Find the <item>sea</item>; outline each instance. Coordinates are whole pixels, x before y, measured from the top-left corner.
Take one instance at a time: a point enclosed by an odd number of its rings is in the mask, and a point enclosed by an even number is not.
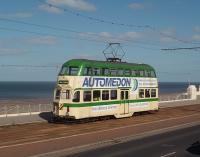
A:
[[[54,82],[0,82],[0,100],[25,99],[40,99],[47,98],[52,99],[53,95],[53,91],[55,87],[56,83]],[[182,93],[186,91],[189,84],[188,82],[159,82],[159,94]],[[197,89],[199,87],[200,83],[189,83],[196,85]]]

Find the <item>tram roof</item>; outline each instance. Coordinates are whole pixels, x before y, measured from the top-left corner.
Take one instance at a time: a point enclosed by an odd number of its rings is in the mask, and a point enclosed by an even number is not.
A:
[[[111,68],[116,69],[114,68],[121,69],[130,69],[147,70],[151,70],[155,71],[153,67],[147,64],[128,63],[126,62],[113,62],[103,61],[95,60],[79,59],[72,59],[68,61],[63,64],[63,67],[72,66],[78,66],[78,67],[82,66],[87,67],[91,67],[96,68],[94,67],[101,68]]]

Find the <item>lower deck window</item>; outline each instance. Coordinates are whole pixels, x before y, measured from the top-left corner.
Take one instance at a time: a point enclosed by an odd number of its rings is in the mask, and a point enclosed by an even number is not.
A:
[[[62,93],[62,99],[70,99],[70,90],[64,90]]]
[[[139,98],[144,98],[144,89],[139,89]]]
[[[102,93],[102,100],[109,100],[109,90],[103,90]]]
[[[151,97],[156,97],[156,89],[151,89]]]
[[[84,91],[83,94],[83,100],[86,102],[91,101],[91,91]]]
[[[111,90],[111,94],[110,94],[111,96],[111,100],[113,100],[117,99],[117,90]]]
[[[93,101],[100,101],[101,94],[99,93],[101,93],[100,90],[94,90],[93,93]]]
[[[60,99],[60,95],[61,91],[59,90],[57,90],[55,95],[55,99]]]
[[[74,94],[73,101],[74,102],[80,102],[80,91],[76,91]]]
[[[145,89],[145,97],[148,98],[150,97],[150,89]]]

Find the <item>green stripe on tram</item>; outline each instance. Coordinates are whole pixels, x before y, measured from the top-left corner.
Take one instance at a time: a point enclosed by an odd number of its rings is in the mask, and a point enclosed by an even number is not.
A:
[[[160,100],[158,99],[160,98],[152,98],[148,99],[144,99],[128,100],[124,100],[118,101],[120,100],[114,101],[98,102],[82,103],[71,103],[67,104],[69,103],[64,103],[64,107],[69,107],[67,106],[72,107],[83,107],[98,106],[105,105],[120,104],[124,102],[122,101],[128,101],[130,103],[146,102],[151,102]]]

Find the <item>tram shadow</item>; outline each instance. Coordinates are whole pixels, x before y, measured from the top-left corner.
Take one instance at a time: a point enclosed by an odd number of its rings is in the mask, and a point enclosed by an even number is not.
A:
[[[194,142],[191,146],[186,149],[189,153],[196,155],[200,155],[200,142],[199,141],[195,141],[197,142]]]
[[[52,120],[52,116],[53,116],[52,112],[43,112],[39,114],[39,117],[44,120],[45,120],[50,123]]]

